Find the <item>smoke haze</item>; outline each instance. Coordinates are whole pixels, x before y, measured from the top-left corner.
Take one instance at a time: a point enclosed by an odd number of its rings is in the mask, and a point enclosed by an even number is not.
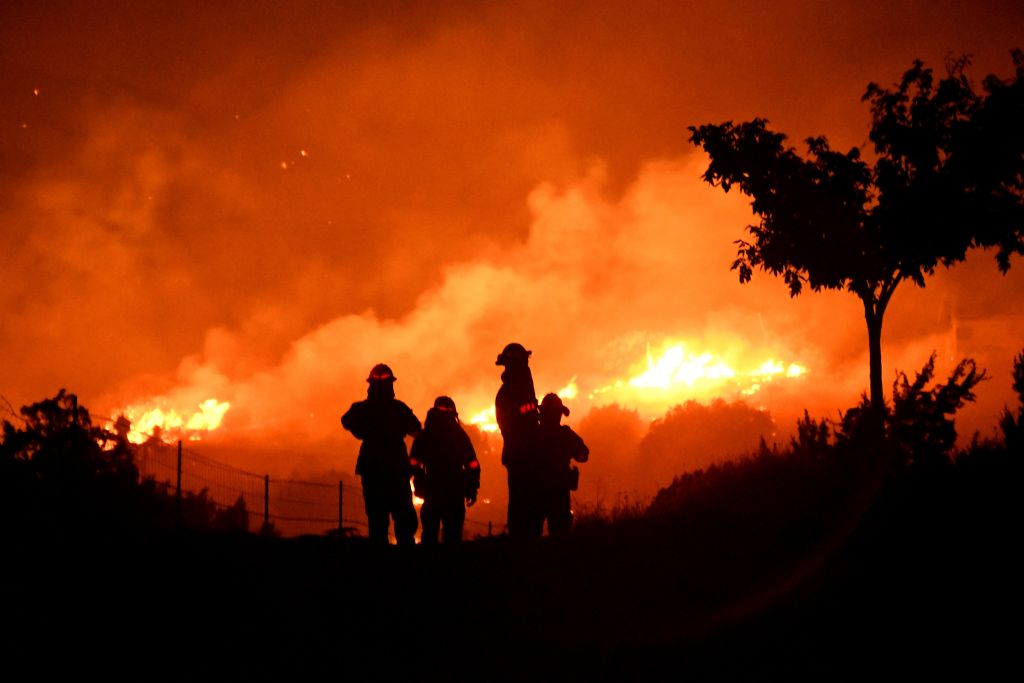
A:
[[[756,365],[771,359],[807,368],[803,376],[773,381],[745,397],[730,389],[722,397],[770,411],[780,441],[804,408],[825,417],[853,404],[867,385],[867,338],[858,300],[840,292],[789,298],[782,283],[760,274],[743,287],[728,268],[751,212],[741,197],[706,186],[699,177],[707,162],[687,145],[687,125],[765,116],[794,143],[822,132],[838,147],[866,144],[868,111],[858,100],[869,80],[890,84],[918,57],[940,70],[947,54],[973,53],[972,77],[1009,72],[1009,48],[1024,45],[1024,11],[1018,3],[949,4],[789,3],[754,8],[647,3],[553,8],[536,2],[481,9],[472,4],[313,3],[278,6],[170,4],[155,10],[115,4],[10,5],[1,10],[0,219],[5,287],[0,288],[0,392],[17,407],[68,387],[99,414],[155,399],[187,408],[212,397],[232,405],[210,442],[274,472],[352,467],[356,443],[339,429],[338,415],[364,393],[366,372],[382,360],[396,370],[398,393],[421,417],[436,394],[452,395],[465,421],[493,404],[499,374],[494,357],[509,340],[528,346],[539,393],[577,385],[570,423],[591,440],[595,458],[632,458],[651,421],[688,397],[710,402],[720,391],[630,401],[597,391],[641,372],[648,354],[673,341]],[[901,286],[886,318],[883,346],[886,377],[919,368],[935,350],[943,370],[970,355],[993,376],[963,415],[960,432],[990,431],[1003,404],[1011,402],[1009,367],[1024,341],[1021,263],[1001,277],[990,254],[977,253],[952,271],[937,272],[924,290]]]

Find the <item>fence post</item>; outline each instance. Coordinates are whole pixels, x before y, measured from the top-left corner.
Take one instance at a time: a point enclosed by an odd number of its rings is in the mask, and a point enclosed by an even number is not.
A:
[[[338,526],[339,534],[342,533],[344,524],[343,521],[343,498],[344,486],[343,481],[339,480],[338,493]]]
[[[269,535],[271,529],[269,519],[269,482],[270,484],[269,474],[265,474],[264,481],[264,517],[263,532],[265,535]]]
[[[178,527],[182,526],[182,441],[179,439],[177,443],[177,456],[176,479],[176,492],[175,496],[176,520]]]

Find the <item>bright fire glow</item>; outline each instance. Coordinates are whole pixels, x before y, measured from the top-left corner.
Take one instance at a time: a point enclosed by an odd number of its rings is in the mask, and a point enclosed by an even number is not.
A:
[[[129,442],[138,444],[148,440],[158,429],[163,440],[183,438],[194,441],[201,440],[201,432],[210,432],[219,428],[224,416],[231,407],[231,403],[211,398],[198,404],[194,410],[180,410],[158,406],[150,408],[138,406],[130,406],[118,412],[126,417],[131,423],[131,429],[128,435]],[[107,427],[113,430],[113,423]]]
[[[198,431],[211,431],[217,429],[220,425],[224,416],[230,407],[230,403],[226,402],[219,402],[215,399],[211,398],[199,404],[199,411],[190,417],[186,426],[187,430]]]
[[[752,396],[767,384],[779,379],[799,379],[809,372],[806,367],[794,362],[786,362],[770,357],[751,360],[748,355],[737,354],[727,355],[704,351],[697,352],[690,349],[686,343],[669,340],[664,343],[659,353],[653,354],[648,346],[646,361],[633,366],[630,370],[628,378],[615,380],[589,393],[588,398],[596,402],[617,402],[626,406],[642,407],[654,404],[666,407],[675,402],[691,399],[704,399],[734,395]]]
[[[489,433],[499,433],[499,428],[496,421],[495,408],[493,405],[476,413],[469,419],[469,423],[477,427],[482,431]],[[574,375],[564,387],[555,392],[561,399],[568,400],[576,398],[579,394],[576,375]]]
[[[565,386],[555,392],[563,401],[574,399],[578,396],[579,391],[577,383],[577,376],[575,374]]]
[[[495,408],[492,406],[477,413],[469,419],[469,423],[475,425],[484,432],[495,433],[499,431],[496,418]]]
[[[697,350],[697,344],[669,339],[656,348],[648,347],[644,359],[629,366],[621,378],[614,378],[591,390],[601,380],[583,378],[581,392],[578,374],[572,376],[566,384],[555,392],[564,401],[576,400],[574,414],[585,415],[589,407],[615,403],[651,416],[659,416],[671,407],[692,399],[706,401],[718,398],[733,400],[754,396],[773,382],[790,382],[802,380],[809,372],[807,367],[796,362],[780,360],[777,352],[752,352],[742,341],[732,340],[722,345],[724,351]],[[494,406],[470,414],[469,422],[487,433],[499,433]]]

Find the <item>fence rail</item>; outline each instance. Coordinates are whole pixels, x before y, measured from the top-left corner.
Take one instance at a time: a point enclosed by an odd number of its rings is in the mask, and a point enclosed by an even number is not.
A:
[[[368,529],[364,514],[362,488],[342,481],[335,483],[269,477],[271,475],[250,472],[205,456],[180,440],[170,444],[152,434],[144,443],[132,446],[136,465],[141,478],[149,478],[172,489],[179,503],[184,495],[205,496],[207,501],[222,511],[240,507],[240,500],[248,514],[249,532],[272,532],[285,536],[337,533],[364,535]],[[466,517],[465,525],[481,531],[476,536],[493,534],[495,527],[494,523]],[[112,425],[114,420],[94,415],[95,420]]]

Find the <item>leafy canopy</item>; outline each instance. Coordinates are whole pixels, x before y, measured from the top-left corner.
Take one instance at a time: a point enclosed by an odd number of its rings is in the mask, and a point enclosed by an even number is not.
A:
[[[969,248],[994,246],[1000,270],[1007,271],[1011,253],[1024,254],[1024,52],[1014,51],[1015,78],[1005,81],[991,75],[983,80],[983,96],[977,93],[966,75],[967,57],[948,63],[946,77],[936,81],[932,71],[917,60],[892,90],[870,83],[863,98],[871,103],[873,163],[868,163],[857,146],[844,153],[833,150],[824,136],[808,138],[806,159],[786,144],[786,135],[769,130],[766,119],[692,127],[690,141],[704,148],[711,160],[703,179],[727,192],[734,186],[752,199],[752,207],[761,222],[747,227],[752,239],[737,241],[738,253],[733,265],[743,283],[750,280],[754,267],[783,278],[793,297],[806,285],[813,290],[846,288],[867,301],[886,303],[899,280],[910,279],[921,287],[938,264],[949,266],[964,259]]]

